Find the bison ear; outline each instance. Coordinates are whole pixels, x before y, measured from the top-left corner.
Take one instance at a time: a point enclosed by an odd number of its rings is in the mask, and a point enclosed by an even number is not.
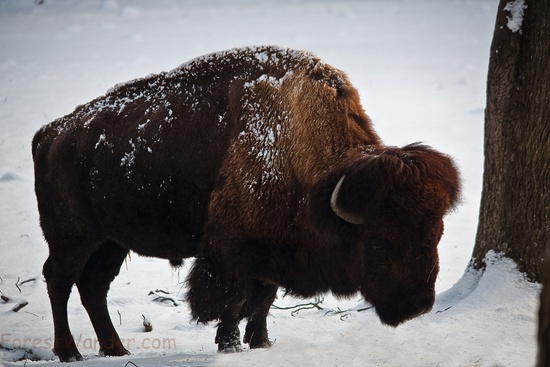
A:
[[[429,211],[441,216],[446,214],[460,203],[461,185],[460,173],[452,158],[437,151],[425,145],[414,143],[401,148],[395,148],[392,153],[400,157],[404,164],[405,169],[400,172],[396,177],[401,186],[400,195],[395,195],[394,199],[404,207],[412,211],[416,210]]]
[[[339,190],[337,203],[338,207],[350,217],[361,218],[363,223],[379,213],[385,202],[389,192],[395,187],[394,172],[400,169],[399,163],[383,155],[370,155],[362,157],[347,167],[341,189]]]

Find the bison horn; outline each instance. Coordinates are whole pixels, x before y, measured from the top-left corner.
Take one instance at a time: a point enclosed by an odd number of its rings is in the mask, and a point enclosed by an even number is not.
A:
[[[338,196],[343,182],[345,178],[345,175],[343,175],[338,182],[335,187],[333,191],[331,196],[330,203],[331,208],[336,215],[343,220],[352,224],[358,225],[363,223],[363,219],[358,215],[351,213],[347,212],[341,208],[337,204]]]

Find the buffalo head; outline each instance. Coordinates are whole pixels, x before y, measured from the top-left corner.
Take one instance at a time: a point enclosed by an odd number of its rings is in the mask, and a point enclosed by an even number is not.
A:
[[[437,246],[443,233],[443,217],[458,201],[460,190],[459,172],[450,158],[426,146],[414,144],[399,148],[389,148],[364,154],[334,169],[323,178],[314,190],[310,209],[318,231],[331,241],[352,248],[350,252],[355,258],[350,263],[353,281],[366,300],[372,304],[383,323],[393,326],[431,310],[435,299],[435,283],[439,268],[439,263]]]

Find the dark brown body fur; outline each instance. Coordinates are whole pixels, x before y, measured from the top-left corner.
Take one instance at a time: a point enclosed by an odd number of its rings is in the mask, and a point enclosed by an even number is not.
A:
[[[195,59],[168,73],[154,75],[117,86],[105,95],[40,129],[33,140],[37,196],[42,227],[51,252],[44,269],[54,317],[56,354],[65,361],[81,359],[68,327],[66,304],[72,285],[76,284],[95,329],[103,352],[108,355],[126,354],[109,318],[104,297],[129,249],[143,255],[168,259],[177,264],[185,257],[198,257],[189,276],[189,300],[194,318],[201,322],[220,320],[216,340],[222,351],[239,349],[238,321],[248,318],[244,341],[255,347],[269,346],[265,319],[278,287],[304,298],[327,291],[346,297],[359,292],[373,304],[384,323],[395,325],[430,309],[434,298],[434,284],[438,269],[437,245],[443,230],[442,218],[457,201],[460,185],[457,171],[449,158],[419,144],[397,149],[382,146],[360,104],[358,95],[345,75],[307,52],[269,47],[236,49]],[[362,221],[355,225],[337,216],[330,206],[332,192],[341,177],[345,177],[336,203]]]

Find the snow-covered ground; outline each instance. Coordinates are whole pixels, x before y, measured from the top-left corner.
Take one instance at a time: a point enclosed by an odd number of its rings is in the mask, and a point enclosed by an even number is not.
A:
[[[109,305],[113,320],[132,355],[118,358],[98,357],[92,327],[75,291],[70,301],[69,316],[75,339],[86,360],[74,366],[228,366],[293,365],[312,366],[533,366],[536,353],[535,333],[539,286],[526,282],[511,262],[491,253],[488,270],[483,274],[471,271],[463,275],[471,255],[477,222],[483,164],[483,136],[485,89],[490,44],[497,7],[497,0],[326,0],[147,1],[143,0],[47,0],[39,7],[34,0],[0,0],[0,292],[9,302],[0,301],[0,365],[15,366],[58,363],[51,351],[53,332],[51,313],[41,271],[48,249],[41,235],[33,190],[33,174],[30,144],[34,132],[42,125],[105,92],[116,83],[170,69],[194,57],[214,51],[245,45],[274,44],[310,50],[347,73],[361,93],[364,108],[374,121],[376,130],[388,145],[401,145],[420,140],[455,157],[464,177],[464,204],[446,220],[446,232],[440,244],[441,270],[437,283],[438,299],[432,312],[394,329],[381,325],[374,313],[358,298],[340,302],[327,295],[317,307],[298,311],[273,309],[268,322],[274,346],[268,350],[246,351],[237,355],[217,355],[214,342],[215,326],[191,324],[183,284],[189,264],[176,272],[164,261],[132,255],[111,287]],[[279,297],[275,304],[281,307],[316,301]],[[143,316],[153,323],[153,332],[143,333]],[[16,313],[11,310],[25,301],[29,304]],[[24,353],[35,361],[18,361]]]

